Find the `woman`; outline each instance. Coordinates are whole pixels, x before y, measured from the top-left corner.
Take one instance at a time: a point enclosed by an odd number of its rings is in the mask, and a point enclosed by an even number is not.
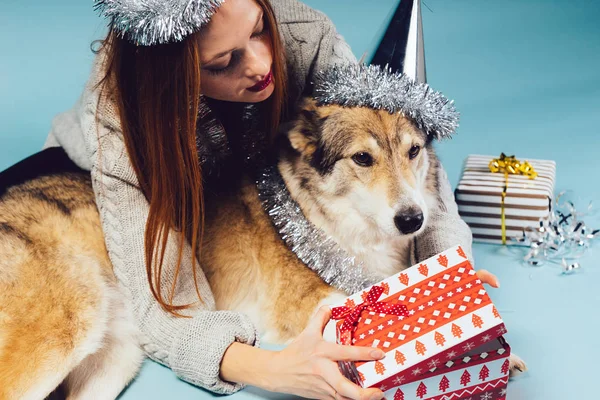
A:
[[[377,389],[362,389],[342,377],[335,360],[370,360],[382,358],[382,351],[368,348],[350,348],[324,342],[321,333],[330,315],[327,308],[321,310],[298,339],[280,353],[259,349],[255,329],[245,315],[227,311],[215,311],[213,296],[199,266],[204,191],[234,185],[241,169],[258,165],[263,150],[268,150],[269,137],[249,137],[242,133],[257,127],[273,135],[285,114],[308,89],[313,73],[334,63],[356,62],[347,44],[337,34],[328,18],[294,0],[250,0],[213,0],[154,2],[154,14],[138,8],[134,0],[102,1],[96,3],[111,20],[111,29],[100,50],[86,89],[75,107],[55,118],[46,146],[62,146],[73,161],[91,173],[107,247],[117,277],[130,296],[132,307],[143,335],[142,344],[147,356],[170,367],[180,378],[217,393],[234,393],[246,384],[311,398],[381,399],[384,393]],[[415,259],[424,259],[458,242],[470,250],[470,231],[460,219],[445,177],[442,184],[447,213],[432,217],[431,227],[415,246]],[[256,105],[248,118],[246,105]]]

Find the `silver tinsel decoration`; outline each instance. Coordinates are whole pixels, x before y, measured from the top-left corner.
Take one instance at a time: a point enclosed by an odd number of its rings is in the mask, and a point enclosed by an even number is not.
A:
[[[289,249],[293,251],[302,262],[317,273],[327,283],[349,294],[355,293],[381,280],[373,276],[369,276],[361,264],[345,251],[329,236],[308,221],[299,206],[291,197],[283,180],[276,167],[270,167],[261,172],[258,178],[257,183],[260,198],[266,211]]]
[[[344,66],[338,65],[325,71],[317,73],[315,79],[314,96],[319,104],[336,104],[350,107],[354,106],[367,107],[386,110],[391,113],[399,112],[415,121],[418,127],[427,133],[437,139],[448,137],[453,134],[458,126],[459,114],[456,110],[453,103],[440,93],[433,90],[425,83],[416,82],[404,74],[392,72],[389,68],[382,68],[374,65],[352,64]]]
[[[94,0],[94,8],[111,21],[111,27],[121,35],[137,45],[147,46],[181,41],[190,34],[197,31],[203,26],[209,22],[212,16],[225,0]]]
[[[556,200],[551,203],[551,211],[549,217],[540,221],[538,227],[524,230],[522,236],[513,240],[529,247],[524,258],[525,262],[533,266],[540,266],[547,262],[558,264],[561,268],[563,274],[572,273],[581,267],[578,260],[591,245],[593,240],[600,235],[600,229],[592,230],[588,228],[582,218],[587,212],[579,212],[571,201],[561,203],[560,200],[564,192],[558,195]],[[591,210],[591,202],[587,210]]]

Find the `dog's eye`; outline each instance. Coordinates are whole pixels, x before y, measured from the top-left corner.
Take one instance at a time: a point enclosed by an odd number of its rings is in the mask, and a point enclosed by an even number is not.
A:
[[[415,158],[419,153],[421,149],[421,147],[417,145],[413,145],[409,151],[409,157],[411,160]]]
[[[373,165],[373,160],[372,156],[368,153],[364,152],[360,152],[352,156],[352,160],[359,166],[368,167]]]

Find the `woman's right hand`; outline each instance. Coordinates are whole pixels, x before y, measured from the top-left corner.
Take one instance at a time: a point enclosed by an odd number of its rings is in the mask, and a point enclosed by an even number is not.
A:
[[[384,353],[380,349],[365,347],[348,346],[327,342],[323,338],[323,331],[331,316],[331,309],[325,306],[320,308],[303,332],[289,345],[284,349],[273,354],[270,364],[272,369],[269,375],[269,381],[266,385],[269,390],[282,393],[287,393],[313,399],[326,399],[381,400],[384,395],[382,391],[376,388],[363,389],[343,376],[338,367],[338,361],[367,361],[383,359]]]

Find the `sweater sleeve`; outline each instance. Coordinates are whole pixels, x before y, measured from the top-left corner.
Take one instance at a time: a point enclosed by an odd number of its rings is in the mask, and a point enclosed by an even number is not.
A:
[[[249,318],[244,314],[228,311],[216,311],[212,293],[202,270],[196,265],[199,290],[203,302],[198,302],[190,265],[182,265],[174,300],[175,304],[192,303],[198,304],[187,314],[192,318],[174,317],[162,309],[151,293],[147,279],[144,252],[144,234],[150,206],[141,190],[124,145],[117,112],[103,101],[100,110],[98,123],[95,118],[98,105],[98,93],[88,85],[82,97],[66,119],[65,126],[74,130],[70,133],[62,132],[57,125],[53,127],[54,137],[59,136],[63,142],[68,142],[68,135],[77,136],[82,135],[90,165],[92,182],[108,252],[117,278],[129,299],[134,316],[141,332],[141,345],[147,355],[154,360],[171,368],[180,379],[219,394],[229,394],[241,389],[243,385],[220,380],[220,365],[225,351],[235,341],[255,346],[259,344],[257,333]],[[172,231],[169,237],[163,267],[163,293],[168,293],[173,280],[178,251],[178,236]],[[191,260],[191,246],[186,242],[183,248],[183,260]]]
[[[310,95],[315,73],[336,64],[356,63],[357,61],[349,46],[343,38],[336,30],[331,20],[323,13],[313,9],[298,0],[271,0],[279,23],[280,31],[285,48],[288,71],[288,78],[290,82],[290,100],[293,105],[304,95]]]
[[[442,165],[438,161],[438,208],[431,209],[426,228],[421,234],[413,240],[411,255],[411,263],[415,264],[433,256],[455,245],[460,245],[471,262],[473,263],[472,246],[472,234],[468,225],[461,219],[447,175]]]

